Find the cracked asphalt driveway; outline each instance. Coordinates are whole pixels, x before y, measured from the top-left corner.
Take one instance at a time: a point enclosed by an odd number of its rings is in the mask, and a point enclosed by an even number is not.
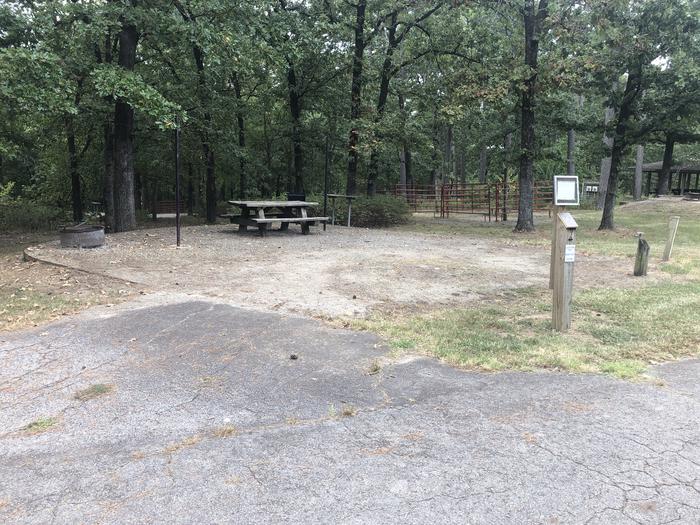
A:
[[[700,523],[700,361],[683,361],[655,368],[658,382],[631,383],[605,377],[548,373],[469,374],[424,357],[392,358],[374,336],[329,328],[312,320],[181,298],[175,300],[99,309],[36,330],[0,336],[0,522],[7,523],[540,523]]]

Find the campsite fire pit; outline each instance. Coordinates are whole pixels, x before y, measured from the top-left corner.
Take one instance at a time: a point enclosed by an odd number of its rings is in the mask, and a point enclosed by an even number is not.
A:
[[[66,227],[60,232],[60,243],[62,248],[95,248],[103,245],[105,240],[104,227],[95,225],[78,225]]]

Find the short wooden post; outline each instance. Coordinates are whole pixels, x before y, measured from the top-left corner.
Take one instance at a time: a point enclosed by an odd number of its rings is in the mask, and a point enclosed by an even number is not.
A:
[[[562,332],[568,330],[571,325],[571,308],[574,270],[576,233],[577,224],[569,212],[560,212],[555,216],[556,232],[556,249],[552,271],[553,283],[553,296],[552,325],[555,330]]]
[[[638,240],[638,244],[634,269],[634,276],[646,276],[648,267],[648,259],[650,248],[648,242],[643,237],[643,232],[637,232]]]
[[[669,232],[663,255],[662,260],[665,261],[669,261],[671,256],[672,251],[679,223],[680,217],[678,216],[672,216],[669,221]]]
[[[562,212],[565,208],[561,206],[552,205],[552,210],[554,213],[550,213],[554,218],[552,221],[552,241],[550,259],[550,269],[549,288],[554,290],[554,279],[555,259],[557,252],[558,254],[557,248],[558,238],[557,233],[558,213]]]

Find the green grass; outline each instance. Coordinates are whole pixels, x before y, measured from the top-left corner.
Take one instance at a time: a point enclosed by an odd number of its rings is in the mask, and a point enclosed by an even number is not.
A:
[[[41,418],[32,422],[21,429],[30,434],[39,434],[47,431],[54,427],[58,423],[58,419],[54,417],[48,417],[44,418]]]
[[[418,316],[392,317],[379,317],[353,322],[354,328],[373,331],[386,338],[397,352],[412,351],[432,355],[459,366],[486,371],[547,369],[605,373],[624,378],[636,377],[651,363],[697,354],[700,346],[700,282],[686,283],[659,283],[640,288],[619,290],[591,289],[576,295],[573,306],[574,325],[570,332],[562,334],[551,330],[549,292],[544,290],[538,294],[528,293],[465,309],[444,310]]]
[[[59,295],[47,295],[46,293],[27,290],[0,287],[0,331],[14,329],[19,327],[35,325],[46,321],[66,312],[70,312],[76,310],[76,301]]]
[[[111,385],[101,384],[94,384],[87,388],[79,391],[74,394],[74,399],[81,401],[87,401],[99,397],[108,393],[113,389]]]
[[[575,208],[571,210],[579,226],[577,233],[577,252],[582,253],[591,253],[604,255],[635,256],[637,242],[636,233],[641,231],[651,246],[651,257],[660,257],[663,252],[668,230],[668,220],[671,215],[679,215],[681,218],[673,253],[673,259],[700,259],[700,204],[694,202],[661,200],[657,201],[637,203],[616,208],[615,213],[616,231],[597,231],[601,217],[601,210],[586,210]],[[409,224],[399,227],[404,230],[452,235],[469,235],[503,239],[529,245],[548,246],[551,238],[551,222],[546,213],[536,215],[537,232],[529,234],[517,234],[512,232],[514,221],[485,223],[474,219],[454,216],[447,220],[432,219],[427,216],[416,216]]]
[[[577,253],[633,257],[637,246],[637,232],[642,230],[651,247],[651,261],[658,262],[664,249],[670,216],[678,214],[681,218],[671,261],[658,265],[657,279],[650,284],[625,289],[591,288],[575,293],[572,310],[573,328],[563,335],[551,329],[551,296],[547,289],[523,288],[505,297],[491,299],[469,308],[444,310],[416,316],[376,316],[368,320],[350,322],[357,328],[374,331],[385,337],[397,352],[412,351],[432,355],[459,366],[488,371],[549,369],[610,374],[622,378],[631,378],[641,375],[651,363],[700,354],[700,204],[691,202],[660,200],[619,207],[615,210],[616,231],[597,231],[601,214],[598,210],[572,209],[578,224]],[[448,235],[480,236],[503,240],[511,244],[540,246],[546,250],[550,242],[551,222],[547,214],[536,216],[539,231],[529,234],[512,233],[513,223],[485,223],[470,219],[435,220],[417,215],[405,230]]]

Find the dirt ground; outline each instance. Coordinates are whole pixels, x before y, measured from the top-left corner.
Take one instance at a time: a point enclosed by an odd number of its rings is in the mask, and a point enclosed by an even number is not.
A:
[[[104,247],[92,250],[61,249],[55,240],[27,249],[27,254],[41,260],[117,278],[154,290],[166,290],[218,298],[233,305],[323,317],[353,316],[363,317],[374,311],[397,309],[411,311],[462,305],[486,297],[529,286],[547,287],[549,256],[547,248],[520,245],[509,241],[452,235],[428,235],[389,230],[331,227],[325,232],[316,227],[309,236],[301,236],[298,231],[273,232],[263,239],[252,233],[238,234],[232,225],[191,226],[183,230],[183,247],[175,248],[173,229],[161,229],[110,235]],[[635,282],[631,277],[632,259],[581,254],[577,257],[576,286],[633,286]]]
[[[48,265],[41,262],[25,261],[23,255],[23,249],[30,245],[42,242],[51,242],[54,236],[47,234],[31,234],[5,233],[0,235],[0,331],[36,326],[41,323],[59,318],[97,304],[109,305],[118,303],[140,291],[139,287],[98,274],[91,274],[73,269]]]

